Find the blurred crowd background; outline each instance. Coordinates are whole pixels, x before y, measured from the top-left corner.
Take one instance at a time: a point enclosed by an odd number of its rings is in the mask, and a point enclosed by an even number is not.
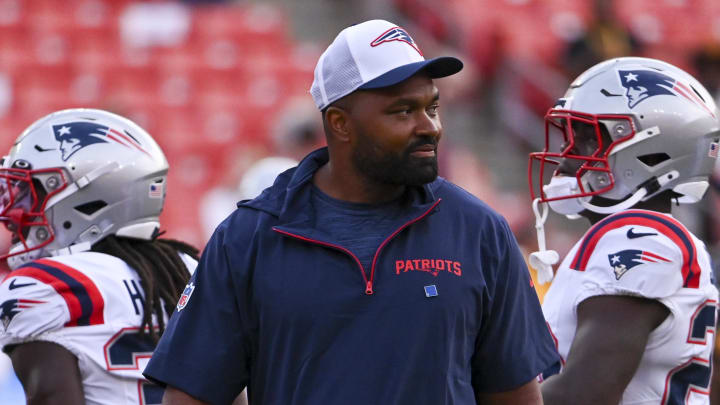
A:
[[[506,217],[524,249],[536,250],[534,223],[527,184],[527,152],[542,149],[544,136],[543,115],[577,75],[602,59],[632,55],[654,57],[675,64],[693,74],[720,100],[720,3],[716,0],[383,0],[352,1],[330,0],[203,1],[59,0],[0,0],[0,150],[7,151],[20,132],[35,120],[55,110],[73,107],[99,107],[127,116],[148,130],[165,150],[170,166],[166,208],[161,218],[167,236],[186,240],[201,248],[216,225],[233,209],[236,200],[250,197],[265,185],[268,177],[324,143],[320,117],[308,93],[317,57],[343,27],[372,18],[388,19],[408,29],[426,56],[455,55],[467,64],[460,74],[437,81],[442,101],[441,113],[445,130],[440,152],[441,174],[488,202]],[[707,243],[716,260],[720,254],[720,171],[699,211],[696,206],[675,213]],[[551,217],[546,229],[549,247],[564,255],[586,226]],[[0,354],[0,404],[23,404],[22,390],[12,374],[8,359]],[[0,249],[8,245],[8,234],[1,232]]]

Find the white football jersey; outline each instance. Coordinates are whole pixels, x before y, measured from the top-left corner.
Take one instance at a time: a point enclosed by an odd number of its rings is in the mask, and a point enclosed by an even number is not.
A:
[[[148,338],[140,338],[139,327],[142,321],[145,295],[138,274],[122,260],[116,257],[96,252],[84,252],[36,260],[10,273],[0,286],[0,347],[33,341],[55,342],[77,356],[86,404],[161,404],[162,389],[144,379],[142,372],[156,345]],[[195,261],[185,255],[181,255],[190,271],[194,271]]]
[[[543,311],[564,364],[575,335],[577,325],[576,308],[586,298],[602,295],[628,295],[658,300],[669,309],[670,315],[651,333],[638,369],[624,392],[621,404],[668,404],[708,404],[718,292],[712,283],[710,258],[703,243],[670,215],[644,210],[628,210],[607,217],[595,224],[571,250],[560,266],[543,303]]]

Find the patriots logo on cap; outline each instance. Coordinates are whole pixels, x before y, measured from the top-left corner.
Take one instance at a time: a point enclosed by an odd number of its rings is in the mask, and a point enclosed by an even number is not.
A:
[[[0,321],[2,323],[4,330],[7,330],[9,324],[15,316],[19,314],[23,309],[29,308],[46,302],[44,301],[24,299],[9,299],[0,304]]]
[[[417,46],[415,42],[409,34],[405,30],[400,27],[393,27],[382,34],[372,41],[370,45],[373,47],[375,47],[384,43],[395,41],[405,42],[411,46],[422,56],[422,53]]]
[[[660,261],[665,262],[670,262],[670,260],[651,252],[644,251],[633,249],[628,249],[613,253],[608,255],[608,259],[615,273],[616,280],[618,280],[628,271],[636,266],[647,263],[655,263]]]
[[[690,86],[680,82],[665,74],[652,70],[618,70],[618,74],[622,85],[626,90],[625,96],[628,101],[628,107],[632,109],[641,102],[651,97],[661,95],[680,96],[686,99],[695,105],[701,107],[714,117],[714,113],[710,111],[703,101],[694,91]]]
[[[134,148],[148,155],[148,152],[143,149],[138,141],[127,132],[123,133],[104,125],[90,122],[79,121],[77,122],[70,122],[51,126],[56,140],[60,143],[59,147],[62,154],[62,160],[66,161],[75,153],[79,150],[87,146],[95,144],[115,142],[129,148]]]

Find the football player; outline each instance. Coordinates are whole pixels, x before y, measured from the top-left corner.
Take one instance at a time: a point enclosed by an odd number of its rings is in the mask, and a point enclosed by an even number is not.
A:
[[[141,373],[196,263],[197,250],[183,242],[159,238],[159,217],[165,200],[168,163],[160,148],[147,132],[129,120],[106,111],[90,109],[71,109],[53,113],[36,121],[19,136],[0,167],[0,220],[12,234],[12,245],[8,253],[2,256],[13,270],[0,286],[0,347],[11,357],[13,366],[25,390],[29,404],[160,404],[163,389],[146,381]]]
[[[719,114],[711,96],[693,76],[670,64],[654,59],[628,57],[609,60],[594,66],[578,77],[546,116],[546,145],[543,151],[530,154],[530,185],[537,204],[547,203],[551,209],[570,218],[587,218],[592,225],[561,263],[543,303],[543,311],[563,360],[562,369],[548,370],[543,376],[542,393],[546,404],[708,404],[718,292],[711,282],[711,260],[704,244],[670,213],[673,205],[699,202],[705,192],[717,156],[720,137]],[[553,261],[549,250],[534,258],[545,259],[546,271]]]

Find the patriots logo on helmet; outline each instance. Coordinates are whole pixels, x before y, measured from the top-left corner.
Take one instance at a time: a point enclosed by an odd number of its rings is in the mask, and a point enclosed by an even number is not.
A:
[[[695,105],[701,107],[714,117],[714,113],[708,108],[704,102],[694,91],[691,87],[665,74],[652,70],[618,70],[618,74],[622,85],[626,90],[625,95],[628,101],[628,107],[632,109],[641,102],[651,97],[661,95],[680,96],[686,99]]]
[[[122,133],[107,126],[95,123],[79,121],[77,122],[70,122],[51,126],[56,140],[60,143],[60,150],[62,154],[62,160],[66,161],[75,153],[79,150],[87,146],[95,144],[115,142],[129,148],[135,148],[146,154],[149,154],[140,146],[139,142],[127,133]]]
[[[650,97],[660,95],[664,95],[677,96],[672,90],[677,81],[671,77],[656,71],[644,70],[618,70],[622,86],[626,88],[625,96],[628,100],[628,107],[633,108],[638,104]]]
[[[651,252],[644,251],[633,249],[628,249],[613,253],[608,255],[608,259],[615,273],[616,280],[618,280],[628,271],[636,266],[647,263],[655,263],[660,261],[665,262],[670,262],[670,260]]]
[[[13,318],[23,310],[21,309],[31,308],[39,304],[45,303],[45,301],[34,300],[24,299],[11,299],[3,302],[0,306],[0,321],[2,324],[5,331],[8,327]]]
[[[422,53],[419,49],[410,35],[403,29],[399,27],[395,27],[388,30],[372,41],[370,45],[373,47],[380,45],[383,43],[395,41],[405,42],[411,46],[422,56]]]

